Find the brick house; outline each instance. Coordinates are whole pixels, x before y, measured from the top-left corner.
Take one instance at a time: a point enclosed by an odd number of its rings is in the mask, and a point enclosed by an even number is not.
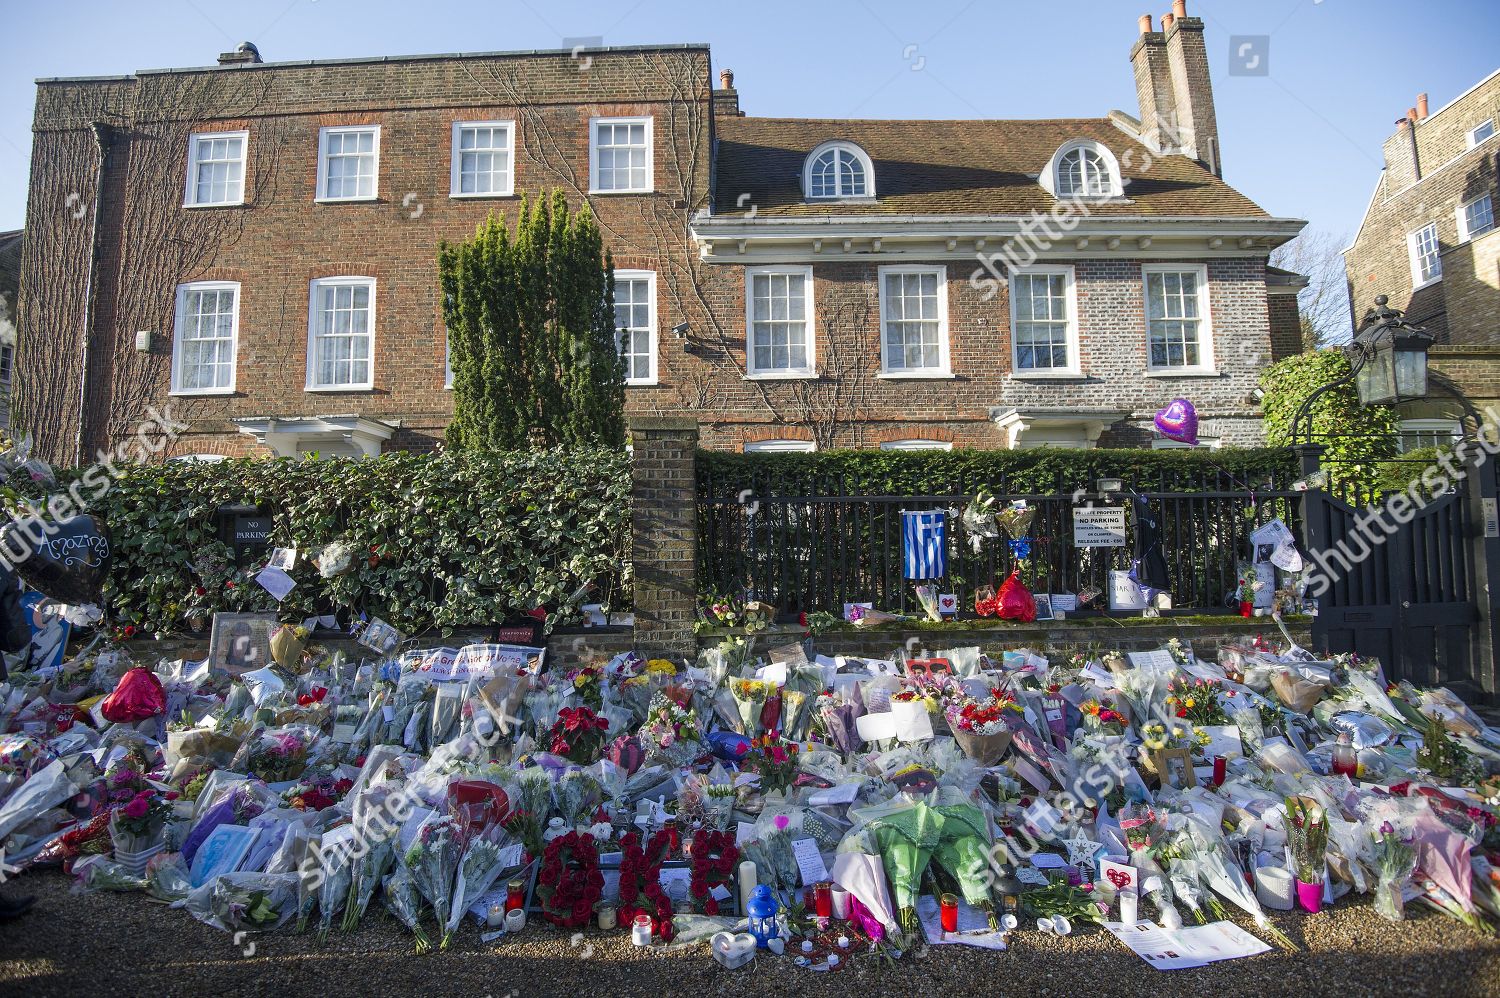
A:
[[[1207,445],[1252,445],[1262,440],[1254,387],[1261,367],[1297,346],[1296,277],[1268,267],[1268,256],[1304,223],[1274,218],[1224,183],[1202,24],[1179,1],[1158,32],[1144,16],[1131,55],[1142,114],[1050,121],[826,121],[745,117],[731,72],[715,77],[704,44],[266,64],[248,43],[205,69],[144,71],[123,77],[39,81],[19,325],[18,404],[46,456],[70,462],[131,432],[153,404],[189,424],[172,455],[361,454],[436,447],[452,410],[435,258],[439,241],[463,239],[492,211],[514,220],[522,193],[561,186],[572,204],[590,203],[613,253],[632,413],[696,418],[706,446],[719,448],[1153,446],[1152,413],[1180,395],[1197,403]]]
[[[1500,233],[1495,226],[1495,206],[1500,197],[1500,138],[1500,73],[1499,69],[1442,108],[1430,112],[1426,93],[1396,123],[1396,130],[1384,143],[1384,166],[1355,239],[1343,253],[1355,323],[1380,294],[1437,337],[1428,359],[1432,376],[1429,399],[1402,405],[1402,448],[1427,446],[1450,440],[1458,433],[1463,407],[1453,396],[1462,395],[1480,410],[1500,402]]]

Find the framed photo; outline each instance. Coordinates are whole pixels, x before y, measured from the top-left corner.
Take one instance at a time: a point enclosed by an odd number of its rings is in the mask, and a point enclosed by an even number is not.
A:
[[[1188,748],[1158,749],[1151,756],[1163,786],[1169,786],[1179,789],[1189,789],[1196,786],[1196,776],[1193,768],[1191,752]]]
[[[1047,621],[1054,620],[1055,618],[1050,594],[1033,594],[1036,607],[1036,621]]]
[[[213,614],[209,650],[209,668],[236,676],[268,666],[272,662],[269,645],[270,637],[278,626],[277,616],[274,612],[222,613]]]

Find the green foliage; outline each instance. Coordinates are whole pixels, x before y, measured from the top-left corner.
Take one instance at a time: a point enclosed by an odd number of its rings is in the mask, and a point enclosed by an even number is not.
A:
[[[1395,411],[1389,406],[1361,407],[1353,381],[1324,393],[1310,409],[1313,440],[1326,448],[1323,460],[1341,492],[1371,495],[1379,462],[1395,457],[1398,420]],[[1260,377],[1265,394],[1262,403],[1267,444],[1276,447],[1291,445],[1293,420],[1306,399],[1320,387],[1350,375],[1350,362],[1342,350],[1333,348],[1291,356],[1268,367]]]
[[[699,491],[715,496],[734,495],[746,487],[765,495],[970,495],[985,486],[998,495],[1069,494],[1079,488],[1092,489],[1098,477],[1117,477],[1141,491],[1242,491],[1271,482],[1279,488],[1297,478],[1296,459],[1286,448],[1229,450],[1211,452],[1183,450],[1067,450],[1042,448],[1022,450],[889,451],[857,450],[777,454],[698,453]]]
[[[492,213],[471,241],[440,246],[438,263],[453,374],[454,416],[446,434],[449,446],[462,449],[515,449],[530,446],[623,446],[624,366],[619,356],[613,306],[613,265],[588,205],[571,214],[561,189],[529,201],[522,199],[515,235]]]
[[[345,605],[381,617],[405,632],[491,623],[540,604],[557,609],[585,582],[597,584],[591,598],[629,605],[622,593],[621,567],[628,550],[630,475],[624,450],[580,450],[503,453],[389,454],[377,460],[173,462],[134,466],[89,510],[106,518],[114,543],[114,562],[104,596],[116,623],[148,632],[179,632],[217,610],[274,609],[290,621]],[[273,545],[297,547],[296,587],[279,607],[251,576],[233,569],[230,550],[217,540],[216,507],[236,503],[258,504],[274,517]],[[320,548],[340,540],[353,548],[353,572],[325,580],[309,560]]]

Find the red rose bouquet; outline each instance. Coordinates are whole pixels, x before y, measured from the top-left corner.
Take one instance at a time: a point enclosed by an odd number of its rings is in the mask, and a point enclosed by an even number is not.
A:
[[[608,721],[585,707],[560,709],[558,719],[549,730],[549,751],[570,761],[587,766],[598,760],[604,746]]]
[[[594,838],[586,833],[573,832],[550,841],[544,850],[536,887],[543,918],[557,927],[576,929],[588,924],[603,890],[603,877],[600,871],[597,848]]]
[[[689,895],[696,911],[709,916],[720,915],[720,901],[712,895],[715,887],[728,886],[739,861],[739,851],[735,843],[735,835],[729,832],[698,829],[691,841],[691,874],[689,886]]]
[[[661,829],[643,847],[638,832],[627,833],[621,840],[620,899],[617,915],[621,924],[630,924],[640,912],[652,917],[654,928],[665,942],[673,938],[672,905],[660,883],[660,869],[670,854],[672,835]]]

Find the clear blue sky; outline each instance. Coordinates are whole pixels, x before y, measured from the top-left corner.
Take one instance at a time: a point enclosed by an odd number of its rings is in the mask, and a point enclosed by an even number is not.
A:
[[[24,220],[35,77],[120,74],[143,68],[207,65],[240,40],[253,40],[268,61],[434,52],[556,48],[568,37],[602,37],[605,44],[709,42],[716,68],[733,67],[745,111],[766,116],[991,118],[1100,116],[1114,107],[1137,112],[1128,55],[1140,13],[1170,10],[1170,0],[861,0],[739,0],[730,4],[671,0],[257,0],[161,0],[157,2],[4,0],[0,73],[0,229],[17,228]],[[1227,180],[1275,215],[1309,218],[1313,229],[1352,234],[1375,182],[1383,139],[1419,91],[1428,91],[1435,110],[1496,68],[1500,44],[1500,2],[1486,0],[1189,0],[1189,12],[1206,20]],[[1230,36],[1268,36],[1268,76],[1230,76]]]

